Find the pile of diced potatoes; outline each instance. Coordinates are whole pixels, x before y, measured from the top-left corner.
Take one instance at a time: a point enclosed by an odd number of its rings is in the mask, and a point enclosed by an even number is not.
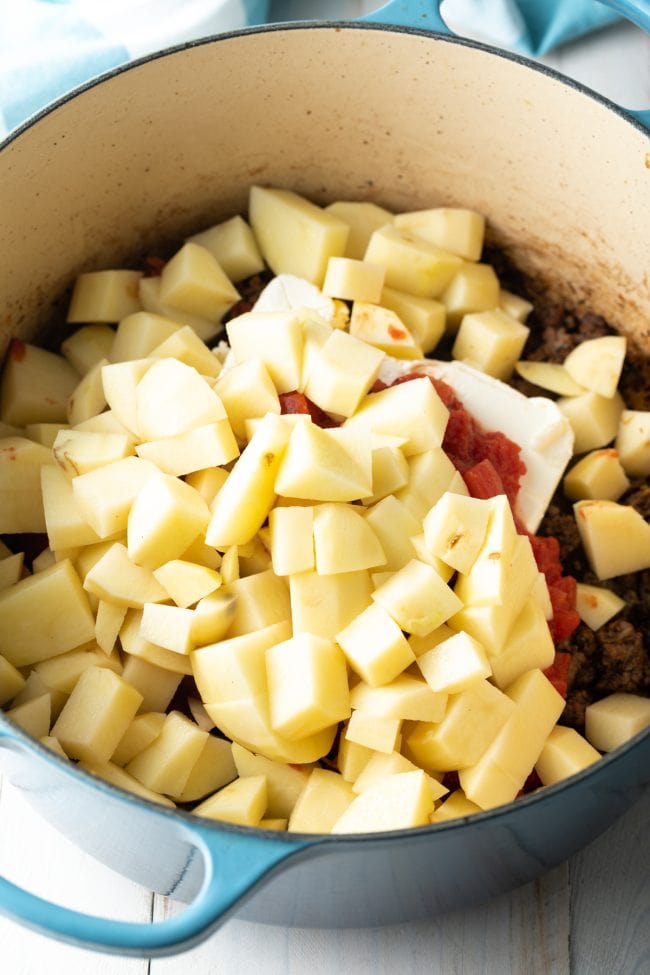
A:
[[[557,724],[565,703],[543,672],[554,660],[548,588],[505,497],[475,500],[441,447],[449,413],[426,376],[369,394],[388,356],[418,362],[448,331],[455,333],[453,355],[504,381],[514,370],[562,396],[559,404],[574,428],[580,460],[564,479],[591,563],[601,580],[649,565],[650,528],[634,510],[616,502],[632,478],[650,473],[649,413],[626,410],[616,390],[626,343],[617,336],[582,344],[562,366],[521,362],[530,303],[503,290],[492,267],[480,262],[485,221],[473,211],[445,208],[393,215],[372,203],[338,202],[323,209],[287,190],[252,187],[248,220],[238,216],[189,239],[154,278],[131,270],[92,271],[78,276],[69,309],[70,334],[58,354],[15,340],[9,350],[0,388],[0,533],[46,533],[48,544],[27,571],[22,553],[0,552],[0,703],[14,721],[53,750],[114,785],[166,805],[192,804],[197,815],[272,829],[340,833],[399,829],[434,823],[507,803],[517,796],[534,767],[544,785],[572,775],[650,724],[650,700],[617,693],[587,709],[586,737]],[[239,295],[234,284],[269,267],[276,274],[253,309],[227,322],[228,345],[207,346]],[[578,605],[583,619],[595,629],[619,611],[623,602],[606,588],[581,586]],[[323,429],[304,413],[281,415],[281,394],[299,390],[340,425]],[[456,771],[461,786],[450,794],[442,781]],[[189,716],[171,704],[179,692]]]

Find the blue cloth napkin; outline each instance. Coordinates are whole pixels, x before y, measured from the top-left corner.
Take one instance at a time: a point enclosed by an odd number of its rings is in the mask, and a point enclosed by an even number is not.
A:
[[[111,68],[135,58],[175,44],[248,25],[263,23],[270,13],[268,0],[0,0],[0,137],[67,91]],[[457,32],[482,36],[495,44],[534,55],[613,20],[615,15],[595,0],[446,0],[445,15]],[[304,3],[300,14],[306,18],[328,18],[328,3]]]

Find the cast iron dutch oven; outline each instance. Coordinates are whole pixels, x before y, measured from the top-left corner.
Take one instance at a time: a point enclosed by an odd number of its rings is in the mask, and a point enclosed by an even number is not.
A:
[[[450,36],[440,17],[437,2],[391,2],[366,23],[313,23],[247,30],[170,50],[114,72],[56,104],[13,135],[0,150],[0,280],[2,337],[36,338],[56,316],[63,296],[78,271],[118,265],[244,209],[251,182],[287,186],[317,201],[367,198],[396,211],[442,204],[473,207],[487,215],[495,239],[521,266],[573,307],[599,311],[648,352],[650,305],[648,218],[650,211],[650,113],[628,113],[600,96],[522,58]],[[350,836],[307,836],[236,827],[166,810],[102,783],[61,760],[0,715],[0,746],[3,769],[47,820],[96,858],[147,887],[191,904],[182,915],[155,925],[134,924],[81,915],[39,899],[1,879],[0,910],[24,924],[71,942],[125,954],[151,956],[173,953],[195,944],[231,915],[285,925],[333,927],[374,925],[421,918],[498,894],[538,876],[587,844],[638,798],[650,779],[650,729],[570,780],[468,819],[408,831]],[[644,0],[617,0],[609,4],[650,30],[650,9]]]

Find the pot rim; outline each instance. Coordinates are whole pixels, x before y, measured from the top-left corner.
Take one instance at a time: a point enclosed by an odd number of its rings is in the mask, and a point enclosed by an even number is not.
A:
[[[172,809],[122,789],[75,765],[68,759],[64,759],[41,742],[33,738],[0,710],[0,729],[3,723],[11,729],[5,747],[0,733],[0,756],[4,747],[12,748],[12,741],[18,740],[21,746],[65,773],[92,785],[109,796],[173,819],[177,825],[186,827],[191,833],[198,825],[201,830],[208,828],[217,832],[233,833],[243,836],[269,837],[299,844],[310,841],[309,845],[370,844],[458,830],[473,825],[479,826],[512,814],[517,809],[528,808],[566,791],[581,787],[582,783],[592,776],[605,774],[606,767],[616,762],[650,738],[650,725],[614,750],[605,754],[597,761],[576,773],[552,785],[544,786],[511,801],[490,809],[455,818],[449,821],[397,830],[343,834],[303,833],[296,831],[279,832],[254,826],[245,826],[200,816],[181,808]]]
[[[289,842],[295,837],[296,842],[313,841],[310,845],[371,844],[378,842],[452,831],[497,820],[512,813],[516,809],[533,806],[566,790],[577,788],[582,782],[630,752],[650,736],[650,726],[614,750],[604,755],[592,765],[553,785],[545,786],[503,805],[443,822],[400,830],[352,834],[285,833],[205,818],[180,808],[171,809],[117,787],[74,765],[25,732],[0,710],[0,727],[4,724],[9,726],[8,748],[15,739],[30,752],[68,774],[81,779],[109,796],[173,819],[175,823],[184,825],[192,832],[193,825],[199,823],[201,827],[246,836],[284,838]],[[337,32],[343,30],[379,31],[425,37],[433,41],[454,44],[499,57],[535,71],[586,95],[650,138],[648,131],[642,123],[615,102],[578,81],[548,66],[523,55],[462,37],[417,28],[364,21],[334,20],[310,20],[259,25],[221,33],[167,47],[116,66],[67,92],[30,117],[9,133],[0,143],[0,154],[41,120],[79,96],[111,79],[150,62],[223,41],[276,32],[329,29]],[[4,746],[0,734],[0,754]]]
[[[306,20],[257,25],[216,34],[166,47],[118,65],[77,86],[54,100],[24,121],[0,141],[0,153],[34,125],[78,96],[113,78],[151,62],[189,50],[239,38],[277,32],[330,29],[336,32],[347,30],[376,31],[411,35],[428,38],[433,41],[454,44],[486,53],[520,65],[561,83],[590,98],[611,111],[650,139],[650,133],[644,124],[627,110],[601,93],[549,66],[519,53],[453,34],[448,34],[411,27],[367,21],[333,20]]]

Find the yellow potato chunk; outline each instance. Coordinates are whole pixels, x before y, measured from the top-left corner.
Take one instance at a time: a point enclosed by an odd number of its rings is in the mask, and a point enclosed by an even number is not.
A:
[[[189,242],[196,243],[211,252],[225,273],[231,281],[239,281],[264,270],[264,263],[251,228],[241,216],[237,215],[188,238]]]
[[[446,492],[441,497],[430,510],[424,519],[423,524],[425,545],[431,554],[441,559],[453,568],[465,574],[469,571],[484,543],[487,531],[491,510],[482,500]]]
[[[4,423],[22,427],[29,423],[50,422],[65,422],[67,418],[67,402],[79,381],[79,375],[63,357],[30,344],[15,340],[11,343],[3,371],[0,389],[0,417]]]
[[[141,439],[156,440],[179,435],[201,426],[227,420],[226,410],[218,396],[202,376],[193,368],[175,359],[165,358],[154,362],[137,384],[135,391],[137,426]]]
[[[164,563],[181,555],[207,525],[210,518],[210,512],[203,499],[191,486],[172,476],[161,474],[146,482],[135,500],[128,515],[127,542],[129,557],[138,564],[153,569],[159,568]]]
[[[636,694],[618,692],[587,706],[585,713],[585,733],[587,740],[602,753],[612,751],[636,735],[650,724],[650,699]]]
[[[420,297],[396,290],[392,288],[384,287],[379,304],[383,307],[395,312],[409,331],[414,341],[422,350],[424,354],[430,353],[437,345],[444,333],[446,313],[444,304],[436,299]]]
[[[109,601],[99,600],[96,612],[95,627],[95,637],[98,645],[106,654],[110,654],[114,648],[127,611],[127,607],[116,605]]]
[[[366,519],[381,544],[386,560],[386,570],[393,571],[400,569],[414,558],[415,551],[411,538],[418,534],[421,526],[405,505],[393,495],[388,495],[368,509]]]
[[[461,601],[431,566],[414,558],[373,592],[372,598],[383,607],[403,630],[421,636],[431,632],[457,612],[462,606]]]
[[[460,788],[451,794],[434,812],[430,818],[431,823],[445,822],[453,819],[471,815],[476,812],[480,812],[481,808],[467,798]]]
[[[616,501],[629,488],[630,483],[620,462],[618,451],[612,448],[605,448],[589,453],[574,465],[563,480],[564,493],[572,500],[595,499]]]
[[[16,697],[25,684],[25,679],[19,671],[4,656],[0,654],[0,706],[3,706]]]
[[[608,445],[616,436],[624,407],[623,399],[616,392],[610,399],[592,391],[588,391],[580,395],[560,398],[556,404],[570,422],[574,435],[574,453],[579,454]]]
[[[274,574],[284,576],[314,569],[315,562],[313,532],[313,522],[314,508],[310,506],[290,506],[273,509],[269,515],[269,519],[271,554]]]
[[[616,391],[625,358],[627,339],[623,336],[608,335],[583,341],[568,353],[564,361],[564,367],[574,381],[604,397],[611,398]]]
[[[289,593],[285,582],[276,576],[271,569],[228,582],[225,592],[235,597],[235,607],[228,633],[232,637],[256,631],[273,624],[289,620],[291,612]]]
[[[434,803],[428,787],[427,777],[422,770],[395,774],[382,779],[358,795],[332,828],[331,832],[337,834],[363,832],[374,832],[413,827],[426,824],[434,808]]]
[[[594,747],[573,728],[556,725],[551,731],[535,765],[535,769],[543,785],[551,785],[568,777],[578,772],[599,760],[600,754]]]
[[[461,360],[498,379],[507,380],[512,374],[516,362],[521,354],[529,333],[528,328],[498,309],[467,314],[462,319],[452,351],[452,357],[457,360]]]
[[[353,687],[350,693],[350,707],[372,714],[404,720],[437,722],[443,719],[447,702],[447,694],[434,692],[425,681],[405,674],[401,674],[388,683],[374,688],[361,681]]]
[[[384,607],[377,603],[371,603],[350,622],[346,627],[336,634],[336,640],[342,648],[350,665],[369,686],[376,687],[387,684],[400,674],[413,662],[415,658],[400,628]]]
[[[148,662],[162,669],[171,671],[175,674],[192,674],[192,667],[187,655],[174,652],[146,640],[140,632],[143,610],[129,609],[124,623],[120,631],[119,638],[124,652]]]
[[[302,310],[276,311],[254,311],[236,317],[227,323],[226,328],[229,343],[236,362],[240,364],[251,359],[262,360],[278,393],[288,392],[299,388],[301,376],[304,340],[303,327],[304,316]]]
[[[346,428],[332,429],[323,429],[312,423],[298,423],[293,427],[285,455],[280,464],[274,487],[278,494],[289,498],[316,501],[353,501],[372,494],[372,470],[370,440],[364,433]]]
[[[241,362],[225,372],[218,380],[215,390],[224,404],[233,431],[240,443],[246,439],[245,420],[253,418],[260,418],[270,412],[280,414],[280,403],[277,391],[270,374],[262,358],[250,358]]]
[[[122,665],[117,652],[108,656],[97,649],[86,650],[82,649],[67,652],[42,661],[35,665],[34,671],[52,692],[58,691],[67,695],[71,693],[83,672],[89,667],[104,667],[120,675],[122,674]]]
[[[83,326],[61,343],[61,352],[79,375],[83,376],[102,360],[108,358],[115,340],[115,332],[107,324],[93,324]]]
[[[391,387],[367,397],[354,415],[346,421],[346,428],[358,427],[378,433],[405,438],[406,442],[402,448],[406,457],[441,446],[448,418],[448,412],[428,378],[422,378]]]
[[[577,396],[586,392],[585,388],[576,383],[561,364],[548,362],[519,360],[515,365],[515,371],[524,379],[533,384],[562,396]]]
[[[177,606],[186,608],[194,604],[216,590],[221,586],[221,576],[217,570],[182,559],[175,559],[167,562],[154,571],[154,576]]]
[[[619,454],[620,461],[627,474],[632,477],[646,477],[650,475],[650,411],[624,410],[621,414],[618,432],[616,438],[615,446]]]
[[[399,748],[400,738],[401,721],[398,719],[368,714],[360,710],[354,710],[351,715],[345,734],[347,739],[374,751],[385,753],[391,753]]]
[[[81,761],[78,767],[91,774],[117,787],[153,802],[171,808],[175,808],[175,804],[167,798],[147,788],[121,768],[113,762],[99,763]]]
[[[191,326],[186,325],[174,332],[153,348],[149,354],[153,358],[173,358],[195,369],[204,377],[216,378],[222,370],[222,363],[199,337]]]
[[[132,438],[127,434],[110,433],[70,430],[61,430],[57,435],[52,446],[54,458],[62,469],[71,477],[85,473],[133,454],[134,450]]]
[[[344,256],[349,232],[348,224],[333,214],[319,207],[295,193],[287,190],[252,186],[249,195],[249,219],[262,255],[275,274],[289,272],[321,286],[324,278],[328,260],[333,256]]]
[[[418,521],[422,522],[431,508],[442,496],[446,492],[467,496],[469,492],[461,476],[441,447],[433,447],[408,458],[409,478],[407,485],[396,492],[396,497]]]
[[[354,793],[359,794],[379,781],[393,775],[411,771],[418,771],[417,767],[410,761],[398,752],[386,753],[374,752],[353,784],[352,788]],[[448,792],[447,788],[431,776],[427,775],[426,780],[432,799],[436,800]]]
[[[328,205],[325,210],[345,222],[349,227],[349,234],[345,251],[345,257],[361,260],[365,252],[369,239],[373,232],[393,220],[393,215],[387,210],[371,202],[337,201]]]
[[[582,621],[586,623],[592,630],[597,630],[617,614],[626,604],[617,594],[608,589],[581,583],[577,583],[576,608]]]
[[[464,316],[468,314],[498,309],[500,288],[498,279],[491,265],[467,263],[459,268],[440,298],[445,305],[447,330],[453,332],[457,330]]]
[[[514,711],[514,704],[507,696],[484,679],[475,683],[457,695],[451,695],[443,720],[436,724],[419,722],[407,739],[409,753],[417,764],[429,771],[450,771],[464,768],[477,762]]]
[[[159,736],[146,748],[132,759],[125,770],[145,786],[153,791],[177,798],[182,794],[194,766],[198,760],[208,738],[208,733],[200,729],[191,721],[177,711],[171,711],[166,717]]]
[[[114,543],[95,563],[86,574],[84,581],[84,588],[100,599],[121,606],[141,609],[145,603],[163,602],[168,598],[166,592],[153,575],[150,569],[135,563],[129,555],[125,546],[120,543]]]
[[[369,524],[361,515],[357,506],[335,503],[327,503],[314,506],[313,532],[316,570],[321,576],[370,568],[385,564],[386,559],[380,543]]]
[[[142,695],[122,678],[106,668],[89,667],[81,675],[52,729],[52,733],[59,741],[69,757],[91,762],[108,762],[142,703]]]
[[[238,778],[193,809],[193,814],[213,819],[250,826],[258,825],[266,810],[267,800],[266,780],[264,776],[253,776],[245,778]]]
[[[404,359],[421,359],[424,354],[423,350],[397,313],[379,305],[358,299],[354,302],[349,327],[349,333],[359,340],[395,358]]]
[[[372,481],[373,493],[371,497],[362,499],[362,503],[367,506],[374,504],[408,484],[409,470],[408,463],[399,447],[387,443],[383,443],[378,439],[373,441],[372,454]]]
[[[124,766],[134,757],[151,744],[160,733],[165,720],[165,715],[160,712],[146,712],[135,716],[124,733],[112,756],[112,762],[119,766]]]
[[[231,748],[232,754],[238,775],[243,778],[262,774],[267,780],[267,815],[274,817],[289,818],[297,799],[307,783],[312,767],[311,765],[300,766],[290,765],[274,761],[262,755],[257,755],[233,741]]]
[[[162,271],[160,285],[160,300],[164,304],[211,321],[219,321],[225,310],[237,301],[240,296],[211,252],[194,242],[187,242],[167,263]]]
[[[114,339],[110,352],[106,354],[111,363],[120,363],[132,360],[144,359],[158,346],[173,334],[181,329],[182,325],[178,322],[147,311],[139,311],[121,319],[116,332],[112,333]]]
[[[159,473],[154,464],[136,457],[128,457],[74,478],[72,482],[72,490],[84,518],[100,538],[108,538],[126,530],[129,511],[136,497],[149,479]]]
[[[306,396],[325,411],[351,418],[377,377],[385,355],[380,350],[372,348],[352,334],[337,329],[331,332],[322,346],[313,358],[304,391]]]
[[[177,653],[186,654],[195,647],[192,632],[194,614],[192,610],[173,606],[150,603],[144,603],[140,628],[140,633],[144,640]]]
[[[227,479],[229,472],[222,468],[206,468],[191,472],[185,477],[186,483],[195,488],[208,505],[212,505],[217,494]],[[213,559],[217,559],[215,565],[210,561],[205,562],[203,558],[195,557],[193,560],[212,568],[218,568],[220,563],[220,555],[212,550]],[[206,547],[199,543],[197,553],[202,550],[204,556]]]
[[[87,521],[75,496],[70,480],[62,470],[55,466],[44,465],[41,469],[41,490],[46,529],[50,548],[55,551],[82,546],[89,546],[99,542],[100,538]]]
[[[324,282],[322,286],[322,293],[330,297],[353,301],[378,303],[380,299],[384,281],[385,269],[381,266],[361,260],[357,260],[347,257],[340,257],[332,256],[328,262]]]
[[[372,587],[367,569],[330,576],[321,576],[314,572],[302,572],[289,576],[293,633],[310,632],[325,638],[333,638],[367,607],[371,598]]]
[[[231,743],[223,739],[210,735],[204,745],[203,749],[193,767],[182,793],[178,796],[178,801],[183,803],[196,801],[232,782],[238,776],[232,754]]]
[[[6,711],[6,715],[28,734],[39,740],[49,734],[51,718],[51,696],[48,692],[22,703]]]
[[[591,566],[599,580],[603,580],[650,567],[650,526],[634,508],[611,501],[596,501],[587,500],[577,502],[574,506],[574,513],[581,540]],[[625,544],[621,544],[621,539],[625,539]]]
[[[469,261],[478,261],[481,255],[485,226],[485,219],[482,214],[468,209],[443,207],[397,214],[394,220],[395,226],[410,232]]]
[[[229,422],[225,419],[213,423],[200,426],[177,436],[151,441],[136,446],[138,456],[154,463],[162,472],[179,477],[202,469],[206,467],[227,464],[239,455],[239,449]]]
[[[528,316],[533,309],[533,304],[529,301],[520,296],[501,288],[499,298],[499,308],[520,322],[525,322]]]
[[[298,798],[289,819],[288,827],[290,831],[306,833],[329,833],[335,823],[343,814],[356,797],[349,783],[345,781],[339,773],[318,768],[314,768]]]
[[[153,363],[153,359],[147,358],[104,364],[101,369],[101,377],[104,396],[113,416],[131,433],[139,437],[136,393],[138,384]]]
[[[138,283],[142,275],[141,271],[121,270],[104,270],[80,274],[76,280],[66,319],[69,323],[102,322],[118,322],[125,317],[140,310],[140,304],[138,298]]]
[[[337,757],[337,767],[342,776],[347,782],[354,783],[371,757],[375,754],[373,750],[348,739],[345,734],[345,726],[340,736]]]
[[[489,656],[493,681],[501,689],[505,688],[526,671],[536,668],[544,670],[554,662],[555,648],[543,609],[530,598],[515,620],[504,643],[496,652],[490,651]]]
[[[265,697],[267,693],[266,652],[269,648],[290,638],[292,629],[286,621],[267,626],[260,630],[228,639],[191,652],[191,663],[198,690],[204,703],[211,704],[223,701],[238,701],[246,698]]]
[[[11,534],[27,532],[45,532],[45,527],[41,486],[41,471],[44,465],[51,465],[53,460],[50,450],[23,437],[11,437],[0,438],[0,494],[2,498],[0,509],[0,531]]]
[[[28,666],[73,649],[93,639],[94,635],[94,618],[79,578],[67,558],[47,569],[22,580],[0,593],[0,652],[16,667]]]
[[[392,225],[387,225],[373,232],[364,256],[365,261],[383,266],[386,270],[385,282],[388,287],[421,297],[436,298],[442,293],[462,263],[462,259],[449,251],[438,247],[411,232]]]
[[[491,676],[492,671],[487,655],[480,643],[464,632],[460,632],[453,635],[417,658],[418,666],[431,689],[436,692],[451,694],[456,694],[471,687],[473,683]]]
[[[132,655],[125,651],[124,658],[123,676],[126,681],[140,692],[143,698],[140,708],[141,713],[154,712],[164,712],[169,705],[179,685],[183,675],[160,667],[138,656]]]

